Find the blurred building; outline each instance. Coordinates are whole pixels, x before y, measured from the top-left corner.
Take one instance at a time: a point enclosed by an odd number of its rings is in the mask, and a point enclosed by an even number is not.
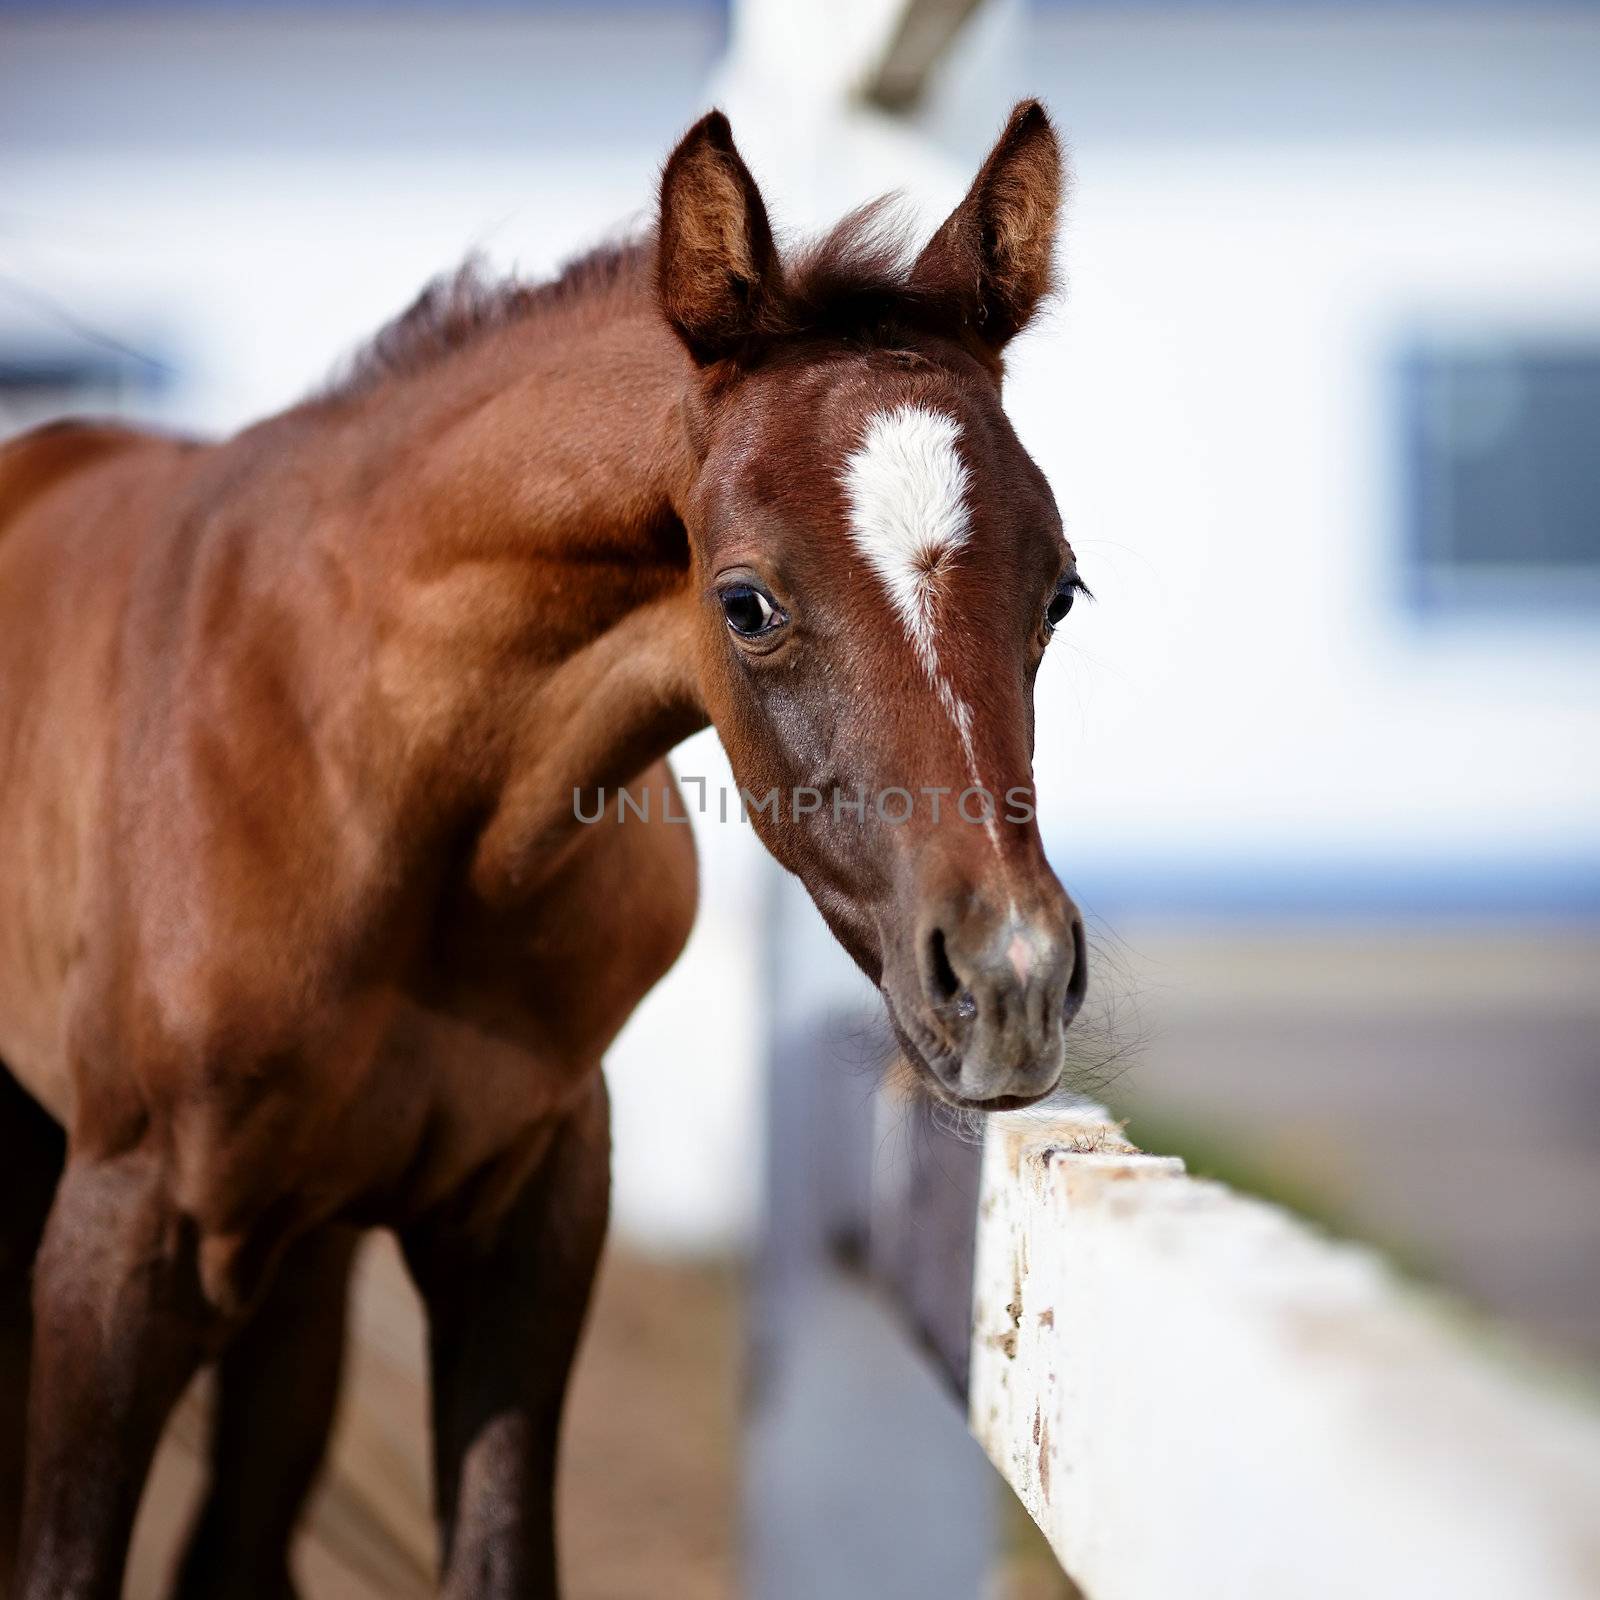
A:
[[[1108,939],[1084,1075],[1160,1135],[1305,1192],[1335,1220],[1395,1238],[1486,1299],[1600,1350],[1600,1304],[1575,1282],[1600,1241],[1596,919],[1600,912],[1600,99],[1600,7],[996,3],[959,22],[909,113],[864,107],[857,91],[898,14],[892,5],[545,5],[21,4],[0,2],[0,427],[86,406],[214,433],[294,400],[434,273],[475,249],[531,275],[647,212],[661,156],[712,94],[724,100],[781,222],[820,223],[883,187],[906,186],[926,225],[957,197],[1013,96],[1046,97],[1075,151],[1064,302],[1016,351],[1009,401],[1023,438],[1050,474],[1097,605],[1076,611],[1041,680],[1039,778],[1054,860]],[[723,1249],[748,1239],[758,1212],[759,1050],[774,1016],[869,1002],[802,905],[769,901],[771,869],[746,828],[705,820],[705,910],[688,958],[641,1011],[614,1053],[619,1229],[664,1249]],[[1474,1153],[1509,1143],[1526,1154],[1527,1192],[1487,1218]],[[682,752],[680,770],[723,778],[715,741],[703,735]]]

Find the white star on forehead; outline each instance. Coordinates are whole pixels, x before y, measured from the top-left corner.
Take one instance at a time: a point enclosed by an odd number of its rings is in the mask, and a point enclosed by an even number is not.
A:
[[[972,785],[981,789],[972,730],[972,713],[941,667],[936,635],[937,601],[950,559],[968,543],[971,533],[966,497],[970,477],[957,449],[961,429],[952,417],[927,406],[910,403],[875,413],[867,422],[861,442],[846,460],[841,477],[849,500],[851,540],[881,581],[937,697],[956,729]],[[991,811],[984,824],[997,850],[999,841]]]
[[[942,564],[971,537],[965,500],[969,474],[956,448],[960,430],[953,418],[923,405],[907,404],[872,415],[860,444],[847,459],[842,477],[851,504],[850,533],[855,544],[885,586],[896,611],[925,665],[933,648],[933,606]]]

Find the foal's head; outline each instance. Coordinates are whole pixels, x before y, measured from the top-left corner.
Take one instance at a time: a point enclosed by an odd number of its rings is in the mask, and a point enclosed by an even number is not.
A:
[[[765,843],[804,882],[838,938],[882,992],[905,1053],[942,1095],[992,1109],[1026,1102],[1052,1090],[1062,1070],[1065,1029],[1082,1002],[1087,980],[1082,920],[1046,862],[1032,811],[1033,684],[1042,657],[1081,585],[1049,486],[1012,431],[1001,406],[1001,352],[1048,291],[1061,178],[1058,142],[1041,107],[1020,105],[967,196],[909,268],[874,239],[871,215],[849,222],[807,256],[786,265],[778,255],[761,198],[720,113],[703,119],[674,151],[663,176],[657,275],[660,306],[697,366],[683,416],[697,475],[681,508],[701,599],[700,673],[705,701]]]

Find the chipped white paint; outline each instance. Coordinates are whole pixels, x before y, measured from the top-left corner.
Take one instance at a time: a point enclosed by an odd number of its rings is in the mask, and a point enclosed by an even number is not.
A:
[[[984,826],[998,851],[998,833],[994,813],[999,801],[982,783],[976,759],[970,706],[957,693],[941,663],[937,635],[940,600],[955,557],[969,541],[971,533],[966,495],[970,476],[957,448],[960,427],[950,416],[924,405],[906,404],[875,413],[868,422],[861,442],[844,463],[843,480],[850,504],[850,538],[880,580],[939,701],[954,725],[963,751],[970,784],[992,796]]]
[[[1181,1161],[1137,1153],[1094,1108],[1053,1123],[1022,1113],[988,1121],[980,1214],[969,1412],[973,1431],[1043,1529],[1064,1566],[1094,1600],[1349,1600],[1410,1600],[1429,1594],[1460,1600],[1591,1600],[1600,1590],[1600,1420],[1588,1406],[1497,1360],[1458,1323],[1396,1280],[1374,1254],[1324,1239],[1277,1209],[1185,1175]]]

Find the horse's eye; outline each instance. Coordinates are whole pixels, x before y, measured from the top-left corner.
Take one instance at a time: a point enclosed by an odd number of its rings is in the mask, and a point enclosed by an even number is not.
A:
[[[1047,605],[1045,614],[1047,623],[1052,629],[1058,626],[1065,618],[1072,608],[1077,585],[1069,580],[1063,580],[1057,587]]]
[[[728,626],[739,636],[750,638],[762,636],[781,624],[784,618],[767,595],[753,585],[737,584],[721,590],[719,597]]]

